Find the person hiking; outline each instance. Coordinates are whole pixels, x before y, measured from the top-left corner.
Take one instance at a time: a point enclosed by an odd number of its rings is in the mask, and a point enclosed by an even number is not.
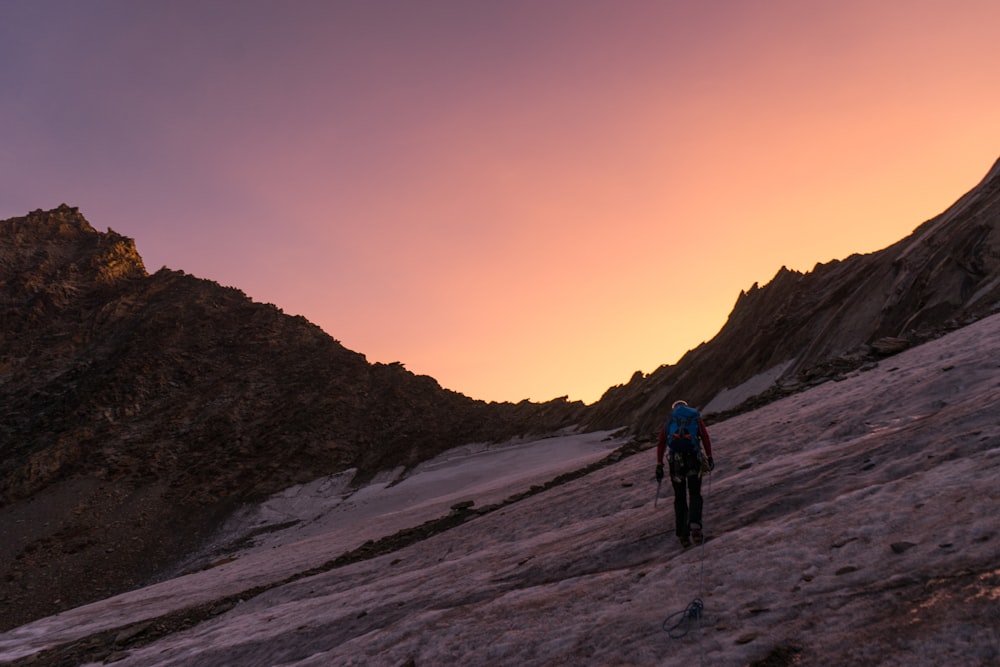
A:
[[[671,416],[662,427],[658,437],[656,477],[658,483],[662,481],[664,474],[664,454],[668,454],[668,465],[674,493],[675,531],[682,545],[686,547],[703,542],[702,521],[703,500],[701,493],[701,478],[705,473],[714,469],[714,462],[709,435],[699,411],[690,407],[683,399],[673,402]]]

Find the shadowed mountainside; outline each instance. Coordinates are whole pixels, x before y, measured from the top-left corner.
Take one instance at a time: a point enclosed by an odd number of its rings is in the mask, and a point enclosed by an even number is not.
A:
[[[371,364],[304,319],[285,315],[273,305],[254,303],[241,291],[167,269],[148,275],[132,240],[114,232],[98,233],[75,208],[65,206],[0,222],[0,302],[4,311],[0,337],[0,600],[7,600],[0,628],[135,586],[184,553],[236,505],[327,474],[354,468],[362,479],[383,468],[418,463],[442,451],[469,442],[501,440],[529,433],[550,433],[580,421],[584,405],[561,399],[546,403],[485,403],[442,388],[433,378],[411,374],[400,364]]]
[[[629,424],[637,434],[647,435],[655,432],[673,400],[682,397],[719,417],[752,408],[922,342],[1000,310],[1000,160],[981,182],[943,213],[919,226],[910,236],[880,251],[822,264],[805,274],[782,268],[769,284],[741,293],[725,325],[713,339],[688,352],[674,365],[663,366],[648,375],[637,372],[627,384],[610,388],[592,409],[588,423],[597,429]]]
[[[674,534],[671,502],[655,499],[651,452],[610,461],[517,494],[537,471],[502,445],[491,452],[458,448],[395,486],[377,482],[357,491],[364,501],[332,504],[320,488],[282,496],[282,508],[326,525],[306,539],[293,528],[280,528],[189,574],[0,633],[0,659],[15,667],[113,664],[128,667],[459,665],[464,667],[654,665],[814,667],[867,665],[923,667],[1000,665],[1000,556],[996,516],[1000,510],[1000,315],[995,315],[874,365],[714,425],[719,465],[703,486],[709,540],[700,547],[682,548]],[[576,435],[533,444],[555,456],[572,455],[572,442],[601,437]],[[353,515],[387,537],[368,540],[332,518]],[[458,486],[467,502],[418,526],[429,504],[449,505]],[[512,476],[498,486],[492,473],[502,456]],[[690,617],[694,598],[701,614]]]
[[[592,407],[562,399],[544,403],[484,403],[441,388],[433,378],[411,374],[400,364],[371,364],[304,319],[285,315],[274,305],[254,303],[239,290],[166,269],[148,275],[133,241],[110,230],[98,233],[75,208],[66,206],[0,222],[0,602],[0,630],[139,586],[183,558],[239,506],[300,483],[353,468],[360,482],[382,469],[414,465],[456,445],[552,433],[577,423],[596,431],[627,426],[642,439],[654,433],[672,401],[682,396],[718,420],[830,379],[998,311],[1000,301],[1000,161],[976,188],[903,240],[883,250],[819,265],[807,274],[782,269],[768,285],[743,292],[719,335],[686,354],[679,362],[612,388]]]

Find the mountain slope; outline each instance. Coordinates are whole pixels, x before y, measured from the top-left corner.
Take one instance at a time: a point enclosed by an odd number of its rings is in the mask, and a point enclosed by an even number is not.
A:
[[[1000,310],[1000,160],[982,181],[943,213],[919,226],[910,236],[878,252],[819,265],[805,274],[782,268],[769,284],[741,293],[725,325],[712,340],[689,352],[673,366],[663,366],[647,376],[637,373],[628,384],[610,388],[592,410],[589,423],[595,427],[629,424],[640,434],[653,433],[672,401],[682,397],[714,413],[737,407],[740,402],[773,388],[766,400],[871,361]]]
[[[132,241],[112,231],[97,233],[76,209],[66,206],[0,222],[0,299],[4,314],[0,337],[0,595],[14,603],[4,607],[0,628],[135,586],[188,551],[238,504],[329,473],[353,469],[361,480],[386,467],[413,465],[448,448],[471,442],[500,440],[530,432],[549,433],[579,421],[583,405],[562,400],[541,404],[487,404],[441,388],[433,378],[408,373],[401,364],[371,364],[302,318],[284,315],[277,307],[252,302],[241,291],[167,269],[148,275]]]
[[[331,521],[328,532],[302,541],[264,541],[254,550],[214,567],[0,634],[0,658],[38,666],[108,660],[124,666],[293,665],[648,665],[703,664],[720,665],[995,665],[1000,658],[997,606],[1000,583],[997,477],[1000,471],[1000,315],[994,315],[885,361],[714,425],[717,468],[705,485],[707,544],[683,550],[673,534],[669,497],[654,505],[653,452],[645,452],[494,509],[480,505],[492,495],[489,459],[471,470],[466,496],[484,511],[460,513],[447,530],[385,550],[340,554],[343,536]],[[702,621],[667,633],[696,597],[704,602]],[[385,488],[375,484],[363,491],[366,501],[376,504]],[[433,475],[450,464],[443,460],[424,472]],[[398,513],[381,515],[388,530]],[[320,502],[302,513],[324,512]]]
[[[273,305],[254,303],[241,292],[165,268],[149,276],[131,240],[112,231],[97,233],[77,210],[66,206],[0,222],[0,577],[0,629],[141,585],[192,551],[242,504],[332,473],[351,470],[359,484],[382,470],[412,466],[454,446],[530,434],[549,434],[576,423],[595,431],[627,426],[642,439],[653,434],[672,400],[683,396],[718,420],[832,378],[997,311],[1000,301],[1000,161],[977,187],[905,240],[878,252],[820,265],[807,275],[782,269],[768,285],[743,292],[720,334],[671,365],[609,390],[593,407],[558,399],[546,404],[487,404],[443,389],[432,378],[410,374],[401,364],[372,364],[300,317],[288,317]]]

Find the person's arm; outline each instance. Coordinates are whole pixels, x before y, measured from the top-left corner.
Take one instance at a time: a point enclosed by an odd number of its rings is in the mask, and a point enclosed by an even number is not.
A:
[[[705,450],[706,457],[712,457],[711,441],[706,427],[703,421],[699,418],[698,422],[700,437]]]
[[[665,427],[661,427],[659,434],[657,450],[657,461],[658,465],[663,465],[663,461],[666,441]]]

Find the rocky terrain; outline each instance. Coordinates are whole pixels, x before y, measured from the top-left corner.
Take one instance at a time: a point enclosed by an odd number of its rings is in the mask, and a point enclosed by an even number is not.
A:
[[[111,231],[97,232],[75,208],[65,206],[0,222],[0,303],[3,309],[0,354],[0,628],[139,585],[188,550],[239,504],[337,470],[357,469],[359,481],[386,466],[413,465],[445,449],[469,442],[502,440],[527,433],[548,433],[580,421],[582,404],[559,400],[544,404],[487,404],[441,388],[433,378],[413,375],[400,364],[371,364],[301,317],[286,316],[276,306],[254,303],[240,291],[165,268],[149,276],[132,240]]]
[[[399,363],[374,365],[301,317],[287,316],[275,305],[254,303],[241,291],[165,268],[149,275],[132,240],[113,231],[97,232],[77,209],[67,206],[0,221],[0,596],[0,630],[137,587],[157,579],[208,538],[235,510],[286,488],[338,472],[354,470],[358,486],[385,469],[414,466],[458,445],[553,433],[571,426],[593,431],[628,428],[638,442],[650,438],[672,399],[684,397],[718,421],[843,375],[1000,310],[1000,162],[977,187],[905,239],[881,251],[824,264],[805,274],[782,269],[769,284],[743,292],[720,334],[676,362],[611,389],[591,407],[563,399],[543,403],[485,403],[442,388],[432,377],[413,375]]]
[[[638,435],[654,432],[666,408],[679,395],[720,418],[755,407],[931,339],[1000,310],[1000,160],[979,184],[939,216],[920,225],[910,236],[878,252],[817,265],[811,272],[802,273],[782,267],[769,284],[742,291],[725,325],[712,340],[690,351],[674,365],[663,366],[648,375],[637,372],[627,384],[610,388],[590,413],[589,422],[594,427],[629,424]]]
[[[656,501],[652,451],[628,457],[624,448],[595,461],[623,438],[605,433],[574,434],[513,445],[459,447],[398,477],[395,469],[338,501],[322,489],[334,479],[280,494],[257,508],[254,518],[309,517],[317,531],[279,524],[200,569],[0,633],[0,663],[16,667],[61,667],[109,664],[137,667],[282,667],[593,666],[673,666],[822,667],[847,665],[995,667],[1000,661],[1000,533],[995,518],[1000,510],[1000,317],[999,313],[873,365],[711,426],[718,464],[704,484],[707,543],[684,549],[675,536],[669,490]],[[538,484],[539,469],[574,471]],[[256,519],[227,534],[239,537]]]

